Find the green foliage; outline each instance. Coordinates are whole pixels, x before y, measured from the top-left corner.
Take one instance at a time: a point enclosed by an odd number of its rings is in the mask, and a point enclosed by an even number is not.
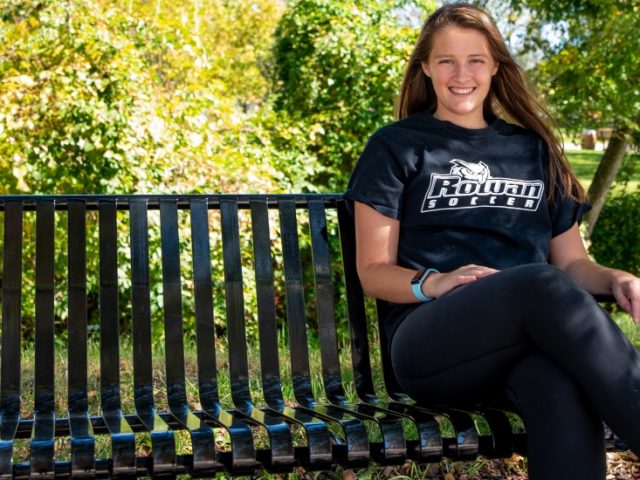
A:
[[[529,25],[529,47],[542,48],[544,57],[535,71],[537,81],[564,129],[572,133],[578,133],[584,128],[610,127],[638,132],[640,128],[640,38],[637,33],[640,27],[640,2],[636,0],[621,2],[616,0],[592,1],[587,2],[572,0],[512,0],[511,4],[520,12],[527,8],[531,13],[531,21]],[[542,31],[545,26],[552,26],[557,35],[557,42],[536,43],[533,33]]]
[[[630,193],[624,194],[611,198],[605,205],[592,234],[590,252],[600,264],[626,270],[636,275],[640,274],[640,231],[640,190]]]
[[[59,0],[55,1],[22,0],[5,9],[0,31],[0,159],[2,191],[44,193],[166,191],[178,192],[219,191],[277,191],[277,173],[256,141],[250,124],[254,116],[249,106],[265,96],[268,85],[260,70],[265,67],[270,35],[282,10],[276,0],[263,0],[256,9],[248,0],[239,5],[220,1],[206,2],[203,12],[194,11],[193,2],[176,1],[164,10],[148,11],[146,4],[120,1]],[[229,55],[240,58],[240,62],[229,62]],[[246,74],[247,82],[235,81]]]
[[[114,187],[114,178],[118,177],[117,189],[131,191],[135,182],[135,170],[142,160],[135,149],[141,142],[132,126],[135,115],[135,105],[144,93],[141,58],[118,39],[110,38],[107,19],[99,18],[89,2],[72,2],[33,2],[32,8],[28,10],[29,2],[22,2],[23,10],[15,10],[25,15],[4,23],[2,30],[2,61],[0,66],[0,157],[8,168],[3,168],[3,190],[42,193],[91,191],[100,194]]]
[[[0,169],[1,193],[85,193],[278,191],[282,173],[276,170],[260,139],[266,136],[264,126],[252,127],[256,115],[249,106],[265,96],[269,85],[261,70],[267,68],[270,39],[283,7],[278,0],[228,2],[220,0],[203,1],[203,11],[194,10],[194,2],[177,0],[164,8],[151,11],[144,2],[105,0],[0,0]],[[24,334],[29,337],[33,332],[34,218],[25,219],[24,292]],[[97,224],[92,225],[87,250],[90,324],[97,327],[98,286]],[[122,328],[130,328],[130,287],[125,280],[120,283]],[[151,293],[153,321],[161,326],[162,286],[154,283]],[[213,277],[223,279],[219,242],[214,244]],[[56,301],[56,318],[60,332],[65,332],[66,304]],[[56,272],[65,272],[66,245],[57,245]],[[122,244],[119,251],[122,279],[127,279],[128,245]],[[192,298],[185,278],[185,322],[192,322]],[[158,252],[159,233],[150,227],[149,234],[152,252]],[[188,221],[180,224],[182,243],[188,243]],[[151,259],[151,276],[160,270],[160,256]],[[128,238],[128,222],[119,222],[120,238]],[[67,289],[63,274],[56,278],[56,291]],[[224,297],[219,293],[216,297],[216,314],[223,308]],[[249,317],[255,313],[255,300],[247,299]],[[156,329],[158,339],[162,337],[161,327]],[[236,81],[246,75],[246,82]]]
[[[280,22],[276,31],[275,55],[275,111],[286,112],[286,119],[302,127],[304,135],[297,140],[303,142],[302,150],[316,160],[314,181],[324,188],[343,190],[353,165],[367,138],[376,129],[393,119],[393,107],[407,59],[419,31],[404,19],[401,13],[408,8],[422,7],[422,12],[426,13],[433,9],[434,1],[415,2],[394,0],[371,2],[359,0],[300,0],[291,5]]]

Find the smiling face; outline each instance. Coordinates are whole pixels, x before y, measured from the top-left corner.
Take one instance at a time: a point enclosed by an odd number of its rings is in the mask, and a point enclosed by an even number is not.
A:
[[[432,47],[427,61],[422,64],[424,73],[431,78],[437,98],[437,105],[434,117],[440,120],[445,120],[467,128],[481,128],[487,125],[483,116],[483,103],[489,92],[492,77],[498,70],[498,64],[493,58],[486,37],[478,30],[447,26],[434,35]]]

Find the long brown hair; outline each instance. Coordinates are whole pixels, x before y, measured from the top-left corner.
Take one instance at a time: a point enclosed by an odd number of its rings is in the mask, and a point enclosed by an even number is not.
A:
[[[434,111],[437,105],[437,97],[431,79],[424,74],[421,63],[427,62],[432,48],[434,37],[443,27],[452,26],[476,30],[485,35],[494,58],[500,65],[492,80],[491,87],[483,106],[484,115],[497,115],[512,123],[517,124],[538,134],[547,145],[549,160],[549,185],[548,198],[552,199],[556,188],[560,187],[564,194],[582,202],[585,197],[584,190],[571,170],[563,149],[549,124],[557,131],[557,125],[543,102],[532,94],[532,88],[528,86],[524,72],[507,49],[505,42],[491,17],[479,7],[462,3],[444,5],[434,12],[425,22],[407,66],[397,106],[397,117],[403,118],[417,112]]]

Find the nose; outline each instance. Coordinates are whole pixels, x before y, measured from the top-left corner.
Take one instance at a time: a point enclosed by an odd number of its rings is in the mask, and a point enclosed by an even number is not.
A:
[[[468,79],[470,75],[469,66],[462,62],[459,62],[455,64],[454,77],[455,80],[463,80]]]

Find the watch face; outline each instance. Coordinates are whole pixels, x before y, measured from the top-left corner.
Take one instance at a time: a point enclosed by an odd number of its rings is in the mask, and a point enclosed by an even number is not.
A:
[[[419,283],[425,273],[426,269],[424,268],[420,268],[416,273],[412,279],[411,282],[413,284]]]

